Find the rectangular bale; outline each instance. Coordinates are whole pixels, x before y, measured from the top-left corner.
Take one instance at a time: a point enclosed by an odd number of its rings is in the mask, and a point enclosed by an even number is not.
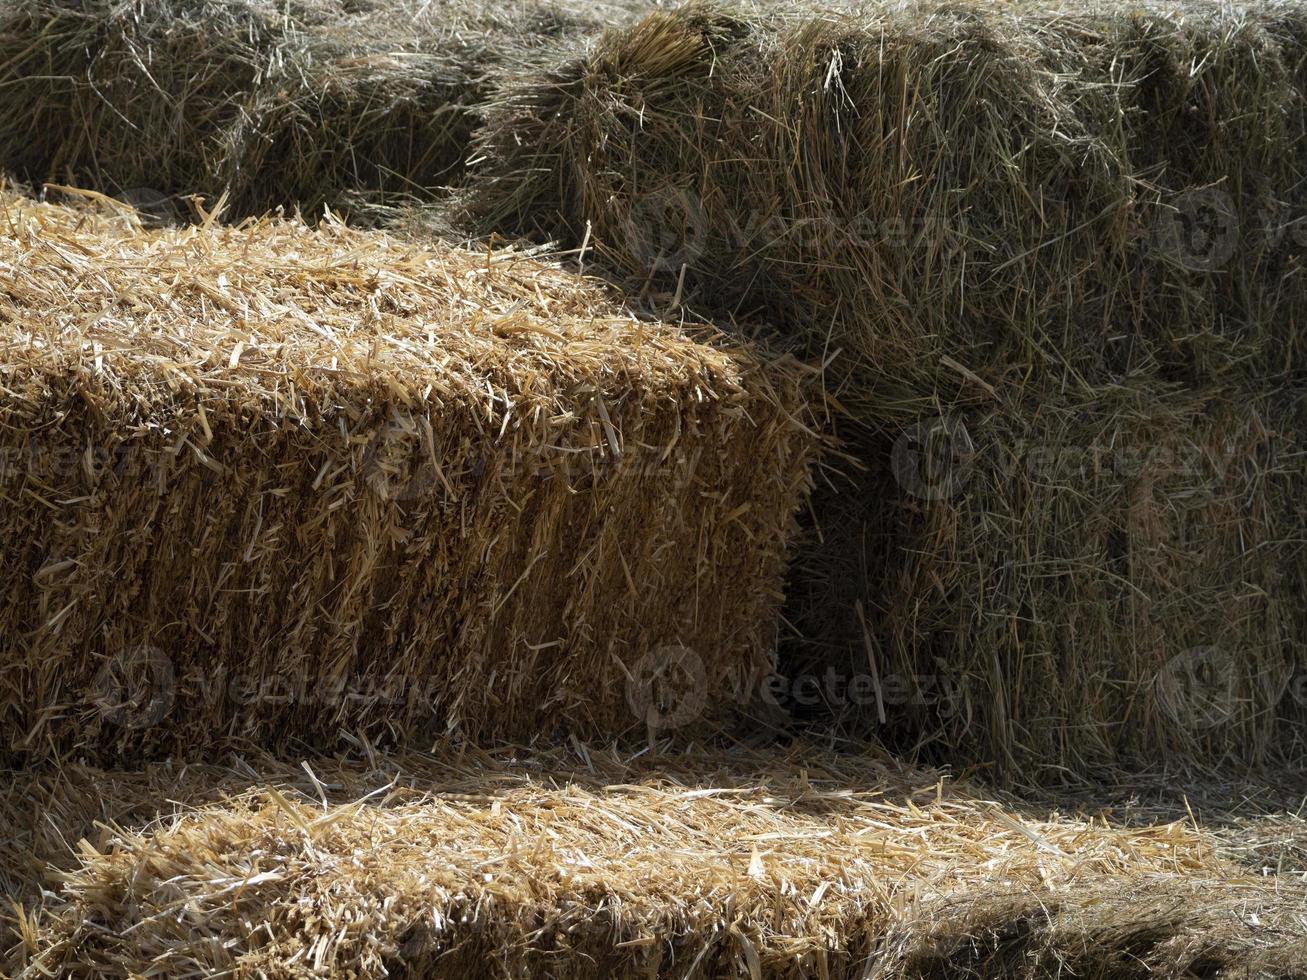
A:
[[[225,192],[228,215],[240,217],[282,208],[318,215],[325,204],[338,211],[365,203],[426,197],[458,178],[490,80],[507,65],[522,67],[550,48],[629,15],[642,0],[580,5],[556,0],[505,0],[496,3],[311,0],[181,0],[177,2],[101,0],[11,0],[0,8],[0,169],[28,180],[94,186],[169,219],[189,217],[185,195],[202,194],[211,204]]]
[[[986,385],[1055,388],[1071,377],[1098,383],[1156,365],[1169,380],[1198,384],[1286,376],[1307,364],[1295,323],[1307,309],[1307,277],[1300,262],[1307,237],[1307,8],[1300,4],[1016,4],[983,1],[965,4],[692,3],[614,31],[546,69],[523,72],[495,95],[474,154],[465,210],[484,227],[590,244],[614,276],[681,292],[690,306],[736,312],[763,309],[823,357],[842,349],[833,370],[868,420],[912,418],[937,403],[984,402]]]
[[[19,782],[28,800],[95,805],[107,786],[120,825],[95,827],[49,878],[42,905],[28,904],[13,959],[27,974],[304,976],[673,977],[864,978],[872,965],[885,978],[1191,975],[1193,968],[1286,977],[1302,956],[1304,887],[1289,874],[1263,876],[1222,856],[1218,836],[1188,818],[1121,824],[995,799],[932,772],[798,743],[784,749],[625,757],[609,752],[468,752],[277,765],[258,759],[241,770],[139,774],[72,769],[64,780]]]
[[[441,735],[531,737],[564,730],[605,736],[710,721],[769,664],[787,549],[818,439],[803,421],[807,369],[702,331],[634,319],[587,281],[512,254],[424,251],[329,223],[315,230],[290,221],[146,231],[128,214],[103,215],[5,197],[0,215],[0,450],[4,459],[0,615],[0,751],[151,751],[236,737],[274,743],[329,740],[343,732],[397,740]]]
[[[963,754],[1021,781],[1057,781],[1133,771],[1263,767],[1291,764],[1301,751],[1303,521],[1296,495],[1307,469],[1300,434],[1283,425],[1281,397],[1248,398],[1238,392],[1178,390],[1144,377],[1039,402],[929,419],[904,429],[889,455],[889,494],[867,520],[871,552],[896,554],[867,578],[868,640],[894,684],[891,697],[861,706],[875,729],[893,739]],[[867,649],[858,641],[848,646],[865,666]]]

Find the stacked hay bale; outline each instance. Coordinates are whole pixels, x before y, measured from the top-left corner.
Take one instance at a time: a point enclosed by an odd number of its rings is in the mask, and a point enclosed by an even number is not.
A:
[[[7,197],[0,205],[0,450],[4,455],[0,677],[3,753],[165,749],[238,737],[260,742],[332,740],[340,731],[401,741],[447,731],[505,739],[568,731],[609,736],[674,719],[712,721],[769,666],[786,551],[818,439],[803,421],[808,371],[709,332],[635,320],[591,283],[515,255],[407,248],[383,236],[281,221],[148,231],[130,215],[104,216]],[[690,700],[663,704],[661,674]]]
[[[818,504],[823,539],[794,590],[798,625],[817,623],[818,651],[799,649],[793,669],[873,672],[873,722],[905,745],[931,743],[1019,778],[1055,778],[1162,761],[1207,766],[1267,761],[1295,735],[1302,708],[1284,698],[1304,643],[1295,584],[1304,580],[1303,522],[1291,491],[1306,465],[1292,428],[1279,424],[1307,362],[1297,323],[1307,306],[1301,227],[1307,215],[1307,9],[1295,4],[1243,6],[1198,3],[1166,6],[878,5],[852,15],[793,4],[726,9],[704,4],[653,16],[501,91],[480,141],[467,211],[486,226],[588,245],[615,277],[714,314],[764,313],[820,360],[848,414],[843,435],[864,465],[859,500]],[[1216,661],[1217,692],[1184,681],[1191,660]],[[882,683],[889,672],[903,690],[890,705]],[[942,706],[923,684],[954,691]]]
[[[139,0],[15,0],[0,12],[0,169],[29,180],[89,185],[120,196],[164,219],[190,215],[181,195],[202,194],[212,203],[226,191],[228,216],[259,214],[280,207],[318,213],[324,204],[340,210],[388,199],[421,198],[458,177],[488,80],[504,65],[525,66],[559,40],[620,19],[631,7],[527,1],[485,6],[443,0],[433,3],[355,3],[338,0],[298,0],[290,4],[248,0],[190,0],[164,4]]]
[[[1216,839],[1184,820],[1128,829],[1003,805],[929,772],[797,746],[783,752],[697,751],[693,756],[630,760],[612,752],[477,752],[291,766],[256,759],[256,772],[188,771],[131,780],[79,770],[30,793],[57,802],[89,783],[132,795],[144,789],[185,805],[154,824],[139,814],[118,829],[96,827],[40,918],[28,906],[13,964],[33,976],[53,971],[99,976],[249,974],[269,975],[594,976],[939,977],[965,973],[989,977],[1087,976],[1294,975],[1302,954],[1302,885],[1255,877],[1217,855]]]
[[[1292,727],[1281,712],[1297,709],[1290,694],[1300,648],[1294,618],[1302,600],[1288,561],[1300,546],[1292,474],[1303,470],[1301,448],[1283,438],[1271,405],[1245,404],[1144,381],[1111,386],[973,416],[945,433],[948,476],[910,487],[907,498],[918,504],[905,547],[917,547],[886,595],[883,654],[892,675],[927,678],[932,665],[945,679],[932,681],[949,703],[907,698],[876,720],[899,738],[935,738],[943,748],[978,740],[1007,771],[1019,771],[1040,754],[1081,774],[1108,775],[1123,763],[1137,766],[1156,759],[1206,762],[1264,761],[1291,747]],[[957,455],[959,438],[966,440],[967,458]]]

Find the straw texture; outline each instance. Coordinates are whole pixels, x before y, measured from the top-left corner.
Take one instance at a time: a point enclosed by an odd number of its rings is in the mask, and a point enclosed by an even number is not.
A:
[[[225,191],[229,217],[257,214],[280,207],[320,215],[323,204],[348,213],[384,201],[430,198],[437,188],[458,179],[480,105],[495,74],[505,66],[523,67],[566,38],[621,21],[635,5],[517,1],[487,5],[445,0],[394,3],[311,0],[277,3],[260,0],[91,0],[12,0],[0,12],[0,168],[25,179],[92,186],[136,204],[159,220],[190,219],[192,212],[183,195],[202,194],[212,203]]]
[[[1302,703],[1285,694],[1301,671],[1304,514],[1297,501],[1305,465],[1294,422],[1304,361],[1298,323],[1307,293],[1300,257],[1307,152],[1305,12],[1301,4],[882,4],[851,11],[803,4],[689,5],[607,34],[547,70],[526,73],[500,89],[481,134],[464,206],[474,222],[587,247],[590,262],[654,307],[675,302],[717,317],[761,313],[824,366],[826,382],[846,410],[840,433],[860,466],[822,486],[790,582],[788,674],[863,673],[878,686],[872,704],[828,706],[904,746],[989,765],[1010,780],[1071,780],[1155,765],[1204,768],[1300,760]],[[1210,660],[1215,676],[1190,676]]]
[[[720,337],[632,319],[594,284],[513,254],[425,251],[330,223],[314,230],[289,221],[147,231],[130,217],[6,199],[0,206],[0,380],[0,448],[6,454],[0,672],[5,751],[152,750],[237,736],[267,741],[329,739],[342,729],[402,740],[438,731],[532,737],[563,729],[615,735],[663,719],[662,672],[670,670],[694,695],[672,722],[710,721],[768,666],[786,550],[818,440],[802,421],[806,371]]]
[[[1056,389],[1075,377],[1094,383],[1153,368],[1172,381],[1201,382],[1282,374],[1303,365],[1294,323],[1307,293],[1295,234],[1304,208],[1304,9],[1298,4],[1075,5],[986,3],[955,5],[875,3],[851,13],[800,4],[690,5],[611,33],[551,69],[525,73],[496,96],[479,143],[468,206],[494,230],[515,228],[578,241],[587,233],[614,273],[638,282],[683,282],[685,296],[720,309],[766,310],[822,351],[845,350],[846,400],[864,403],[868,419],[915,419],[940,404],[984,403],[989,387]]]
[[[71,871],[57,876],[59,897],[42,916],[26,912],[22,959],[31,975],[48,968],[81,975],[127,976],[155,970],[171,976],[456,975],[473,969],[490,976],[950,977],[966,970],[986,977],[1086,976],[1299,975],[1305,894],[1298,883],[1255,878],[1219,856],[1214,838],[1182,823],[1117,830],[1098,820],[1014,811],[928,772],[796,746],[767,752],[698,750],[690,757],[623,759],[608,753],[475,752],[333,764],[323,761],[227,779],[236,796],[142,829],[102,829]]]

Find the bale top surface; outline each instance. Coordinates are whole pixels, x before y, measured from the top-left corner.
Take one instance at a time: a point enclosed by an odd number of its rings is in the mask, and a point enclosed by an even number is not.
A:
[[[0,338],[0,355],[9,370],[30,359],[93,362],[97,372],[152,372],[176,385],[239,384],[270,392],[281,383],[310,388],[365,375],[404,401],[433,388],[446,398],[471,398],[485,403],[487,420],[502,423],[504,414],[550,407],[552,395],[582,385],[625,394],[636,376],[651,396],[698,384],[705,399],[739,377],[729,354],[695,344],[677,330],[645,323],[625,314],[600,287],[513,253],[472,253],[450,248],[421,249],[331,223],[312,229],[293,221],[157,230],[141,228],[126,209],[101,216],[9,196],[0,199],[0,316],[14,327]]]

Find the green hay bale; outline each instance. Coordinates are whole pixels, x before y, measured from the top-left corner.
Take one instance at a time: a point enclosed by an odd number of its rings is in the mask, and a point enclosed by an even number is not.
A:
[[[812,531],[792,566],[786,614],[793,631],[782,643],[782,668],[791,674],[783,704],[805,721],[837,719],[851,736],[876,735],[903,751],[985,766],[996,778],[1030,784],[1113,778],[1122,770],[1199,771],[1292,764],[1305,748],[1302,586],[1307,553],[1301,497],[1307,470],[1300,428],[1288,422],[1297,399],[1290,391],[1248,400],[1237,392],[1190,392],[1139,377],[1124,384],[944,416],[906,428],[891,446],[860,446],[871,467],[855,481],[816,491]]]
[[[1289,570],[1302,560],[1301,524],[1292,502],[1293,485],[1305,471],[1300,438],[1276,427],[1273,404],[1169,390],[1144,380],[1080,393],[1076,399],[1004,407],[931,426],[941,467],[933,477],[922,463],[925,439],[900,444],[909,491],[896,500],[901,560],[874,618],[877,652],[887,671],[906,682],[907,694],[873,720],[893,739],[964,749],[976,761],[993,761],[1002,773],[1040,780],[1109,773],[1116,768],[1255,766],[1270,764],[1299,752],[1290,685],[1303,666],[1295,616],[1302,602]]]
[[[1297,323],[1307,308],[1300,239],[1307,212],[1307,8],[1294,4],[1239,6],[1188,3],[1163,6],[877,5],[850,13],[796,4],[729,9],[697,4],[604,36],[579,56],[517,79],[496,96],[462,205],[470,220],[587,248],[587,262],[656,301],[669,294],[706,315],[763,315],[825,364],[830,387],[849,412],[840,428],[863,473],[817,495],[810,546],[797,559],[787,614],[799,635],[784,655],[792,670],[879,671],[908,684],[889,713],[877,705],[874,726],[898,744],[992,765],[1007,778],[1059,779],[1157,763],[1204,767],[1268,761],[1295,744],[1277,695],[1306,636],[1294,587],[1304,516],[1289,490],[1303,466],[1279,417],[1277,389],[1307,368]],[[1026,474],[1017,448],[1183,453],[1194,466],[1222,455],[1223,425],[1249,440],[1216,474],[1182,470],[1141,491],[1138,474],[1108,470],[1054,484]],[[1207,647],[1233,658],[1229,713],[1197,732],[1172,719],[1153,692],[1159,671]],[[973,477],[955,492],[924,497],[893,477],[894,446],[929,431],[938,417],[965,427]],[[912,677],[948,678],[948,714],[920,702]]]
[[[681,281],[689,300],[717,310],[761,310],[807,337],[816,351],[846,350],[848,392],[870,419],[913,418],[942,401],[983,399],[983,391],[942,359],[949,358],[990,385],[1059,384],[1070,376],[1100,381],[1156,366],[1173,381],[1225,380],[1302,365],[1301,340],[1286,326],[1302,308],[1307,286],[1285,223],[1305,217],[1302,11],[1296,6],[1051,9],[993,4],[958,7],[875,5],[854,16],[796,7],[764,7],[740,13],[702,4],[650,16],[634,28],[609,34],[582,56],[520,79],[500,92],[480,141],[467,209],[486,226],[590,242],[614,274],[635,281]]]
[[[280,207],[316,213],[325,205],[344,210],[369,201],[429,197],[459,176],[479,107],[497,70],[506,64],[524,65],[572,35],[619,19],[625,8],[525,2],[480,6],[457,3],[346,3],[341,0],[308,0],[287,5],[256,0],[189,0],[166,4],[129,0],[15,0],[0,13],[0,168],[29,180],[84,184],[133,199],[145,196],[163,201],[198,192],[212,203],[226,191],[228,217],[258,214]],[[175,202],[161,207],[169,217],[188,213]]]

